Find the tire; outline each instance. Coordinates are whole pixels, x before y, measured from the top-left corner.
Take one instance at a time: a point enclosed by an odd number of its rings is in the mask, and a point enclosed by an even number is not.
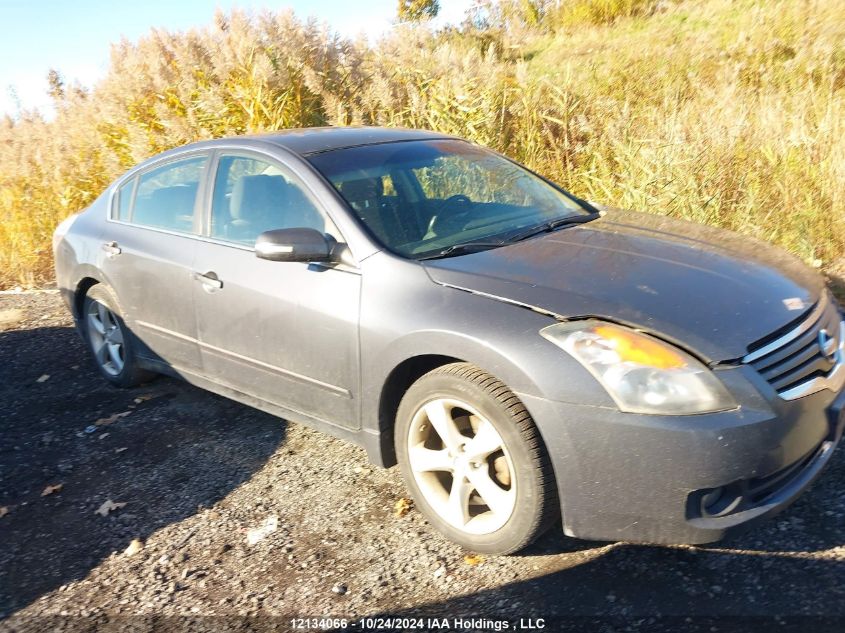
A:
[[[551,464],[533,420],[518,398],[503,383],[470,363],[454,363],[430,371],[412,385],[403,397],[397,412],[395,446],[400,469],[417,506],[430,523],[449,539],[472,551],[490,554],[511,554],[529,545],[559,518],[559,506]]]
[[[134,346],[134,340],[121,315],[114,295],[104,284],[96,284],[88,290],[83,300],[82,321],[82,330],[97,369],[104,378],[114,385],[125,388],[134,387],[155,377],[154,373],[139,367]]]

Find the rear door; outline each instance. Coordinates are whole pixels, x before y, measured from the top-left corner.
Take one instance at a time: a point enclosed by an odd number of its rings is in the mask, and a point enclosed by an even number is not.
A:
[[[141,355],[164,361],[177,369],[197,371],[201,368],[193,300],[192,264],[200,225],[200,206],[199,193],[209,162],[209,153],[200,153],[182,157],[151,167],[123,183],[117,191],[103,236],[101,269],[117,295],[121,309],[130,328],[142,343]]]
[[[314,228],[342,242],[342,236],[304,185],[287,166],[263,153],[220,152],[212,177],[210,215],[205,238],[197,247],[194,268],[200,275],[193,289],[204,373],[220,383],[294,411],[342,426],[357,428],[358,361],[359,271],[353,267],[270,261],[255,257],[254,244],[259,234],[270,229],[303,227]]]

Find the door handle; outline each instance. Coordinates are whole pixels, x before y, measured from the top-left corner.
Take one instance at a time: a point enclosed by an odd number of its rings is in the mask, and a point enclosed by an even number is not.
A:
[[[223,283],[213,271],[202,273],[194,271],[192,275],[194,279],[202,283],[209,289],[220,289],[223,287]]]
[[[115,241],[110,241],[102,244],[101,248],[110,258],[120,254],[122,251],[121,249]]]

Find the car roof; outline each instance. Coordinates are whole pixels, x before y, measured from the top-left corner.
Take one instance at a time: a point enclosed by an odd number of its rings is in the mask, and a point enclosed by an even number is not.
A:
[[[304,155],[344,148],[373,144],[405,141],[455,138],[444,134],[431,131],[394,128],[372,127],[322,127],[316,128],[291,129],[253,137],[279,145],[297,154]]]
[[[312,154],[345,148],[376,144],[420,140],[448,139],[463,140],[458,137],[426,130],[359,126],[325,127],[290,129],[268,133],[227,137],[211,140],[199,141],[170,149],[154,156],[135,166],[115,183],[150,166],[180,155],[188,151],[229,147],[235,142],[243,141],[245,148],[256,142],[274,144],[303,157]]]

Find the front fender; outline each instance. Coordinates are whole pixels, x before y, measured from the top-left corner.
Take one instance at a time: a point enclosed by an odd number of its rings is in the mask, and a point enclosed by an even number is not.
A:
[[[612,399],[590,373],[578,362],[539,334],[540,329],[554,322],[553,318],[524,307],[434,283],[419,265],[409,262],[399,265],[393,257],[390,267],[373,262],[363,270],[361,313],[361,426],[366,432],[377,433],[379,429],[379,403],[383,387],[394,369],[407,360],[422,355],[438,355],[473,363],[503,382],[516,393],[557,401],[614,407]]]
[[[408,334],[391,342],[384,350],[379,359],[378,367],[374,382],[383,385],[394,369],[409,359],[430,355],[449,357],[473,364],[499,379],[516,392],[539,395],[542,391],[525,368],[517,364],[506,352],[493,342],[480,336],[452,330],[438,329],[422,329]]]

